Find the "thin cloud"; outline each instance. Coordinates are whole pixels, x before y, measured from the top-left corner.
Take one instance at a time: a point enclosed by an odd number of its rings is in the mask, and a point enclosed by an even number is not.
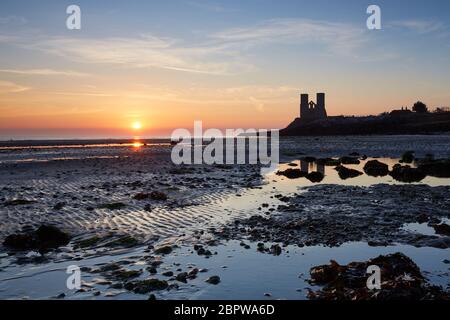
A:
[[[426,34],[439,31],[443,31],[445,29],[445,25],[443,23],[434,21],[416,20],[398,20],[400,21],[395,21],[390,23],[390,26],[396,28],[401,28],[413,31],[414,32],[421,34]]]
[[[19,16],[12,15],[8,16],[0,17],[0,24],[8,24],[16,26],[21,25],[23,25],[27,23],[27,19],[23,17]]]
[[[85,77],[90,76],[90,74],[73,71],[64,71],[49,69],[0,69],[0,72],[5,73],[15,74],[22,75],[26,75],[47,76],[59,76],[80,77]]]
[[[40,41],[31,45],[32,47],[58,56],[69,57],[77,62],[88,63],[105,63],[123,65],[128,67],[143,68],[156,67],[166,69],[186,72],[225,75],[235,72],[238,68],[245,69],[243,65],[235,65],[239,63],[235,61],[230,62],[226,58],[227,53],[218,46],[196,46],[190,47],[181,45],[177,40],[145,35],[137,38],[112,38],[92,39],[56,37]]]
[[[245,44],[249,46],[259,44],[279,42],[286,42],[296,44],[317,42],[328,46],[332,51],[344,54],[349,53],[353,50],[362,46],[366,41],[364,37],[364,30],[348,24],[340,23],[333,23],[315,20],[299,19],[272,19],[250,27],[238,28],[234,28],[213,34],[212,38],[220,42]]]
[[[17,84],[12,82],[6,81],[1,81],[0,79],[0,94],[17,93],[18,93],[29,90],[30,88],[23,86]]]

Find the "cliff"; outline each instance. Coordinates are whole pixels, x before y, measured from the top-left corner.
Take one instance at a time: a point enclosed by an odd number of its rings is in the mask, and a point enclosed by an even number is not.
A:
[[[324,119],[313,121],[305,121],[299,118],[295,119],[289,126],[279,131],[281,136],[293,136],[340,135],[402,134],[421,134],[444,133],[450,133],[450,112],[444,113],[414,113],[397,115],[393,114],[376,116],[358,117],[347,116],[331,117]]]

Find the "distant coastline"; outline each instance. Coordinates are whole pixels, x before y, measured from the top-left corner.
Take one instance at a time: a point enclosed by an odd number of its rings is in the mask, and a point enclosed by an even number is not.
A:
[[[450,134],[450,112],[442,113],[419,113],[399,114],[393,113],[376,116],[357,117],[351,116],[342,116],[330,117],[313,121],[304,121],[300,118],[296,118],[290,125],[280,131],[280,136],[313,136],[336,135],[401,135],[446,134]]]

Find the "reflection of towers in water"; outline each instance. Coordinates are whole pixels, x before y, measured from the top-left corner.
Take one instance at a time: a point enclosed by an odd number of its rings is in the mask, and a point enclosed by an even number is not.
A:
[[[325,165],[323,164],[318,164],[315,162],[308,162],[304,160],[300,160],[300,170],[305,173],[308,173],[316,171],[322,173],[324,176],[325,174]]]
[[[325,175],[325,165],[323,164],[317,164],[317,169],[316,171],[321,173],[321,174]]]
[[[300,170],[305,173],[309,173],[309,163],[304,160],[300,160]]]

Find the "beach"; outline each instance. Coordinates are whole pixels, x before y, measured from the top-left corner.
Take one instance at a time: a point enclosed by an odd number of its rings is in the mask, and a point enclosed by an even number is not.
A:
[[[446,159],[450,157],[450,135],[429,135],[424,136],[363,136],[282,138],[280,142],[280,166],[274,171],[261,173],[260,165],[174,165],[170,158],[173,146],[169,141],[103,142],[76,144],[51,143],[11,146],[11,141],[0,146],[0,240],[3,244],[0,255],[0,298],[8,299],[146,299],[150,297],[158,299],[311,299],[325,285],[312,281],[311,269],[334,260],[343,265],[399,252],[410,258],[420,269],[425,293],[437,295],[427,286],[440,286],[442,295],[448,294],[450,278],[448,263],[450,236],[435,225],[449,225],[450,178],[428,174],[416,182],[406,182],[393,175],[374,176],[366,173],[366,164],[371,161],[382,162],[391,173],[405,152],[413,151],[416,158]],[[68,242],[51,249],[30,245],[23,251],[4,244],[9,235],[35,232],[40,226],[53,226],[71,237]],[[66,286],[67,267],[75,264],[81,269],[82,287],[73,291]],[[355,176],[343,178],[330,159],[340,159],[340,165],[358,172]],[[305,164],[307,173],[319,171],[321,180],[304,175],[294,178],[285,173],[289,168],[305,172]],[[419,162],[412,161],[409,165],[417,169]]]

